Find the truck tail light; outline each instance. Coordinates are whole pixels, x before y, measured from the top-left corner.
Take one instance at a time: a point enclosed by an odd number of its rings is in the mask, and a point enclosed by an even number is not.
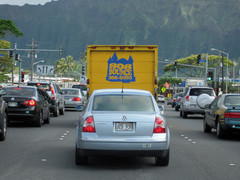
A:
[[[189,101],[189,95],[187,95],[185,99],[187,100],[185,101]]]
[[[93,116],[90,116],[86,118],[83,123],[83,132],[87,132],[94,133],[96,132],[95,127],[94,119]]]
[[[81,98],[77,97],[75,97],[71,100],[74,101],[81,101]]]
[[[154,126],[153,133],[166,133],[166,125],[163,119],[159,117],[156,117],[155,120]]]
[[[35,106],[36,105],[36,101],[33,99],[29,100],[25,100],[23,104],[29,106]]]

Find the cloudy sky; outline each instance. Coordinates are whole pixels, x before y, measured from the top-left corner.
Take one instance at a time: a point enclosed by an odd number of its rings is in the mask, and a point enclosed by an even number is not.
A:
[[[38,4],[42,4],[42,5],[46,3],[47,2],[53,1],[51,0],[0,0],[0,4],[4,4],[17,5],[21,6],[25,4],[30,4],[34,5],[33,4],[37,5]]]

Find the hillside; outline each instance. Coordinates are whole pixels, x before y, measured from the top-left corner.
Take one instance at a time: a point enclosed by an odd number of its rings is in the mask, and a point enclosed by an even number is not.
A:
[[[18,38],[8,37],[7,39],[13,43],[17,42],[19,48],[27,48],[25,44],[31,44],[32,37],[42,49],[58,49],[62,44],[64,48],[64,56],[71,55],[77,60],[88,44],[134,44],[138,45],[147,44],[155,44],[159,46],[159,60],[169,59],[172,60],[194,54],[205,53],[207,52],[217,54],[210,51],[211,47],[217,48],[229,53],[231,59],[240,57],[239,45],[240,39],[240,0],[202,0],[200,1],[192,0],[91,0],[61,0],[50,2],[44,5],[30,5],[20,6],[0,5],[0,18],[5,19],[11,19],[25,36]],[[38,59],[48,59],[48,64],[52,64],[61,57],[56,53],[38,53]]]

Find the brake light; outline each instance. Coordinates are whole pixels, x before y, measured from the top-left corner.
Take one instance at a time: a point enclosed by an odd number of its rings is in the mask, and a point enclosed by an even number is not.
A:
[[[179,101],[181,101],[181,99],[176,100]]]
[[[225,112],[225,118],[240,118],[240,112]]]
[[[185,99],[187,100],[185,101],[189,101],[189,95],[187,95]]]
[[[53,99],[55,99],[55,95],[53,87],[51,85],[52,98]]]
[[[176,100],[177,99],[173,99],[174,103]]]
[[[83,125],[83,132],[88,132],[92,133],[96,132],[95,127],[94,119],[93,116],[89,116],[91,117],[88,117],[84,120]]]
[[[155,120],[154,126],[153,133],[166,133],[166,125],[163,119],[159,117],[156,117]]]
[[[33,99],[31,100],[25,100],[23,104],[29,106],[35,106],[36,105],[36,101]]]
[[[81,101],[81,98],[77,97],[75,97],[71,100],[74,101]]]

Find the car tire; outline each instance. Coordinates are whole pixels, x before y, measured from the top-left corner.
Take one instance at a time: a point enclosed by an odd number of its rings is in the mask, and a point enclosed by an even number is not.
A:
[[[35,122],[35,126],[37,127],[41,127],[43,123],[43,116],[41,111],[40,110],[39,116],[36,117]]]
[[[163,152],[162,156],[155,157],[155,165],[158,166],[168,166],[169,162],[170,149],[168,149],[164,151]]]
[[[213,129],[207,124],[205,115],[204,114],[203,123],[203,129],[205,133],[211,133],[211,129]]]
[[[65,111],[65,107],[63,107],[63,108],[59,110],[59,114],[62,115],[64,115]]]
[[[48,116],[47,117],[44,121],[45,124],[49,124],[50,122],[50,112],[48,112]]]
[[[221,126],[219,122],[219,119],[217,122],[216,132],[217,130],[217,136],[219,139],[223,139],[224,138],[226,133],[225,132]]]
[[[57,107],[53,113],[54,118],[55,117],[58,117],[59,115],[59,106],[57,106]]]
[[[6,139],[7,129],[7,117],[5,113],[3,116],[3,120],[1,124],[0,122],[0,131],[1,129],[0,136],[0,141],[4,141]]]
[[[83,155],[77,147],[75,149],[75,161],[76,165],[84,165],[88,164],[88,156]]]
[[[186,119],[188,114],[186,114],[188,113],[184,111],[182,112],[182,116],[185,120]]]

